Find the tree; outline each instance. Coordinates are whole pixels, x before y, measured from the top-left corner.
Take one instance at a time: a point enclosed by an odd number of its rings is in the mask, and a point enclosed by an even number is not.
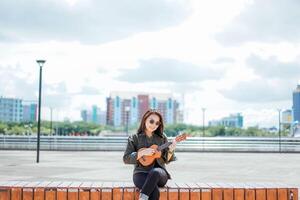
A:
[[[208,132],[208,135],[211,136],[225,136],[225,127],[223,126],[212,126],[214,127],[210,127],[207,132]]]
[[[24,135],[25,131],[26,132],[25,128],[17,125],[15,125],[9,129],[8,132],[9,135]]]
[[[0,134],[5,134],[6,132],[8,127],[7,124],[1,123],[0,124]]]
[[[229,127],[227,129],[226,127],[225,134],[227,136],[242,136],[243,130],[241,128]]]

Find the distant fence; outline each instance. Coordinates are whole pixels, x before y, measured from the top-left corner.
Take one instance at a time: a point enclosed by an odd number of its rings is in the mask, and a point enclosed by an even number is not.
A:
[[[279,138],[251,137],[190,137],[186,140],[178,144],[176,151],[187,152],[261,152],[291,152],[300,153],[300,138],[282,137],[280,141]],[[40,150],[56,150],[61,151],[65,150],[84,151],[123,151],[126,147],[127,137],[119,137],[73,136],[41,136],[40,141]],[[0,138],[0,149],[4,150],[36,150],[37,136],[8,136],[2,135]]]

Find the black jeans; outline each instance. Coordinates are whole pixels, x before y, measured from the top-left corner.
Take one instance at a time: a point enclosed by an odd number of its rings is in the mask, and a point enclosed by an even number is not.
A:
[[[136,187],[137,187],[141,190],[140,192],[149,196],[149,200],[159,200],[160,193],[159,192],[159,187],[163,187],[167,182],[168,181],[168,177],[166,172],[164,169],[157,167],[158,168],[154,168],[147,173],[139,172],[141,173],[135,173],[133,176],[133,181]]]

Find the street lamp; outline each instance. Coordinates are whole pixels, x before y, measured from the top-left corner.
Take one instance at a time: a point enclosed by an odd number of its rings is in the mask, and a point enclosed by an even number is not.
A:
[[[205,112],[206,108],[202,108],[203,116],[203,128],[202,126],[203,130],[203,137],[205,137]]]
[[[128,106],[125,107],[126,119],[126,134],[128,137],[128,129],[129,119],[129,115],[130,107]]]
[[[54,108],[50,107],[50,136],[52,136],[52,115],[53,109]]]
[[[38,64],[40,68],[39,81],[39,97],[38,114],[38,119],[37,136],[37,157],[36,162],[39,163],[39,158],[40,142],[40,127],[41,111],[41,100],[42,84],[42,68],[44,64],[47,61],[45,60],[36,60],[36,61]]]
[[[279,140],[279,152],[281,152],[281,109],[277,109],[278,113],[278,124],[279,122],[278,126]]]
[[[202,143],[203,147],[203,152],[204,150],[204,144],[205,130],[205,112],[206,108],[203,107],[202,109],[203,117],[203,125],[202,123],[203,127],[202,126],[203,130],[203,137],[202,135],[203,141],[203,145]]]

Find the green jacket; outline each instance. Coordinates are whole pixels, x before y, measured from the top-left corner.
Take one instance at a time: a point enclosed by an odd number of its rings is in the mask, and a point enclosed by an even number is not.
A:
[[[145,135],[147,134],[142,133],[138,133],[128,137],[128,141],[126,149],[124,153],[123,160],[125,164],[134,164],[134,174],[140,172],[147,172],[151,170],[154,166],[155,162],[151,165],[149,166],[145,166],[141,165],[137,159],[137,153],[139,149],[143,148],[147,148],[154,144],[158,145],[159,146],[169,141],[165,135],[161,136],[155,134],[150,138]],[[174,154],[174,152],[169,152],[169,148],[165,148],[167,149],[162,150],[162,154],[160,158],[156,159],[156,163],[167,172],[169,179],[172,178],[166,169],[165,164],[167,164],[172,161],[176,160],[176,158]],[[168,159],[168,154],[172,155],[171,156],[169,160]]]

